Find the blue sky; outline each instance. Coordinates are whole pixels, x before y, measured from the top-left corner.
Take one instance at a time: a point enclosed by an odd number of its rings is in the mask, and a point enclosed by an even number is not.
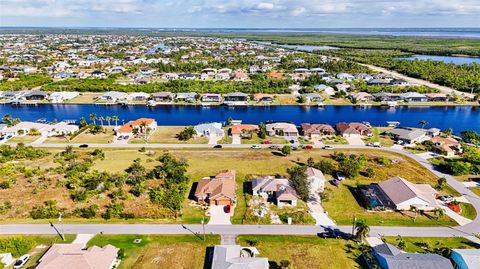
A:
[[[0,0],[0,26],[55,26],[78,27],[185,27],[194,28],[209,27],[224,28],[228,27],[291,28],[384,27],[480,27],[480,0],[286,0],[177,0],[15,0]]]

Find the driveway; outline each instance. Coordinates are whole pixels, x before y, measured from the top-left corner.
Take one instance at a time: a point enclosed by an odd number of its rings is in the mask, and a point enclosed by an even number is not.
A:
[[[210,219],[208,223],[208,225],[220,225],[231,224],[230,219],[230,214],[224,212],[224,206],[211,205],[209,210],[210,214]]]
[[[345,138],[350,146],[351,145],[361,146],[365,145],[364,141],[360,138],[362,137],[345,137]]]
[[[218,144],[218,141],[222,138],[215,135],[210,135],[209,138],[208,144],[210,145],[214,145]]]
[[[72,243],[73,244],[82,244],[83,247],[86,247],[87,243],[96,235],[94,234],[77,234],[76,238],[75,239]]]
[[[332,220],[324,210],[320,203],[320,197],[316,194],[311,194],[309,199],[307,203],[309,210],[309,211],[312,216],[316,221],[316,225],[319,226],[336,226],[335,222]]]
[[[241,144],[241,139],[240,135],[234,134],[236,135],[232,135],[232,144],[237,144],[237,145]]]

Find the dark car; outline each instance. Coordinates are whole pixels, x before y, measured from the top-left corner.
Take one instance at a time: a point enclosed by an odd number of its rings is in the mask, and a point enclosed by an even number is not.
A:
[[[86,148],[89,146],[86,144],[82,144],[78,146],[80,147],[78,148]]]
[[[221,148],[224,146],[220,145],[214,145],[213,148]]]
[[[230,213],[231,209],[231,206],[230,205],[226,205],[224,208],[224,212],[226,213]]]

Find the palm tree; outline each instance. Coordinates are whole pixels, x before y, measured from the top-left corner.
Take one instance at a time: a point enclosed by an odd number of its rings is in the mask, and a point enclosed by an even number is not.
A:
[[[117,115],[113,115],[115,116],[112,116],[112,120],[115,122],[115,126],[117,126],[119,118]]]
[[[110,122],[112,118],[110,116],[106,116],[106,118],[105,118],[108,124],[108,126],[110,126]]]
[[[447,136],[451,136],[453,132],[453,129],[452,128],[448,128],[442,132],[445,134],[443,135]]]
[[[425,126],[429,124],[429,122],[425,120],[422,120],[417,124],[422,126],[422,128],[423,130]]]
[[[365,219],[361,220],[357,220],[355,223],[355,238],[360,241],[362,241],[367,237],[369,236],[370,228],[367,224]]]
[[[95,113],[91,113],[89,116],[90,119],[93,124],[96,125],[96,121],[97,117]]]
[[[3,123],[8,125],[9,126],[13,125],[13,120],[11,115],[9,114],[5,114],[3,117],[2,122],[3,120]]]
[[[445,213],[444,209],[443,209],[439,207],[436,208],[432,210],[432,211],[436,218],[437,221],[438,219],[443,217],[445,214]]]
[[[143,121],[140,123],[141,133],[143,133],[145,137],[144,138],[146,141],[147,137],[147,131],[148,133],[147,126],[148,126],[146,122],[144,121]]]
[[[80,118],[80,123],[82,127],[83,127],[87,125],[87,122],[85,118],[83,117]]]
[[[98,118],[101,123],[101,124],[103,128],[103,121],[105,120],[103,116],[101,116]]]

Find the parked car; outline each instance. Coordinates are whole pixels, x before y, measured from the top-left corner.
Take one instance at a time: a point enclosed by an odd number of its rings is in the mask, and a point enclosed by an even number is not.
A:
[[[303,149],[313,149],[313,146],[311,145],[307,145],[303,146]]]
[[[441,196],[439,199],[443,202],[445,203],[449,203],[454,201],[454,197],[451,195],[444,195],[446,196]]]
[[[281,147],[277,145],[272,145],[268,147],[270,148],[268,149],[278,149],[276,150],[281,149]]]
[[[336,174],[336,178],[340,181],[342,181],[346,179],[346,175],[345,174],[341,172],[337,172]]]
[[[88,144],[82,144],[78,146],[80,147],[78,148],[88,148]]]
[[[265,140],[261,143],[266,144],[272,144],[272,141],[266,140]]]
[[[219,144],[215,145],[214,144],[213,148],[222,148],[223,146]]]
[[[334,150],[335,148],[336,147],[329,145],[327,145],[323,147],[323,149],[328,150]]]
[[[368,143],[367,146],[374,147],[379,147],[377,148],[381,147],[381,146],[380,142],[371,142],[373,143]]]
[[[21,256],[15,263],[13,268],[16,269],[21,268],[27,263],[30,258],[30,255],[28,254],[24,254],[26,255]]]
[[[230,205],[226,205],[224,208],[224,212],[226,213],[230,213],[231,209],[231,206]]]
[[[252,145],[251,148],[254,149],[261,149],[261,146],[259,145]]]

